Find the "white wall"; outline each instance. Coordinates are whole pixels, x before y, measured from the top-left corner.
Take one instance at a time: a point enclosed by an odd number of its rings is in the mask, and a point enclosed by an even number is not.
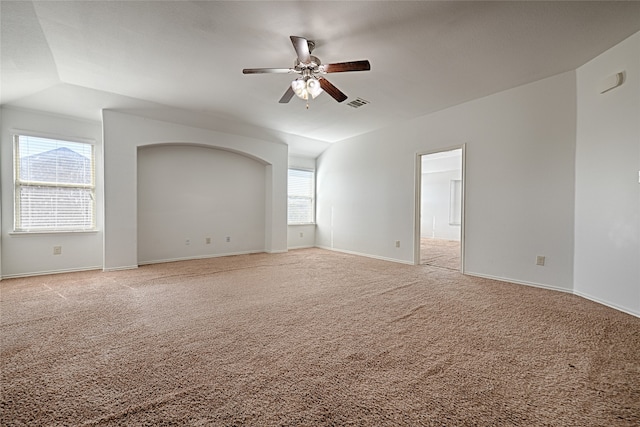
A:
[[[268,252],[279,252],[287,250],[287,220],[286,216],[287,202],[287,146],[283,144],[223,133],[144,118],[109,110],[103,110],[105,180],[105,207],[104,268],[108,270],[128,268],[133,268],[138,265],[137,183],[137,160],[138,148],[149,145],[172,143],[208,146],[240,153],[258,160],[265,164],[265,200],[264,219],[265,229],[264,250]]]
[[[306,224],[304,225],[289,225],[288,228],[287,245],[288,249],[293,249],[313,247],[315,246],[315,234],[316,224]],[[316,167],[316,163],[315,159],[296,156],[289,156],[288,165],[289,168],[297,168],[305,170],[311,170],[315,171]]]
[[[575,72],[563,74],[496,94],[332,145],[317,160],[318,187],[317,246],[410,263],[414,263],[415,168],[416,154],[466,144],[466,177],[465,272],[472,274],[568,290],[573,286],[574,159],[575,155],[576,87]],[[536,255],[545,255],[548,261],[544,267],[535,265]],[[395,248],[395,240],[400,240],[401,248]]]
[[[575,293],[640,316],[640,187],[638,174],[640,170],[640,32],[577,69],[577,132],[575,216]],[[624,70],[626,75],[624,85],[604,94],[599,94],[598,87],[602,80]]]
[[[227,151],[205,147],[181,144],[142,147],[138,151],[138,264],[263,251],[265,239],[265,165],[251,158]]]
[[[2,117],[1,129],[0,168],[2,218],[1,235],[2,277],[7,277],[101,268],[102,263],[103,195],[102,166],[102,136],[100,123],[36,112],[3,107],[1,111]],[[96,210],[97,232],[81,233],[13,233],[14,204],[13,199],[13,144],[12,135],[16,132],[25,131],[50,137],[63,139],[67,138],[94,141],[96,146]],[[62,255],[53,255],[53,246],[62,246]]]

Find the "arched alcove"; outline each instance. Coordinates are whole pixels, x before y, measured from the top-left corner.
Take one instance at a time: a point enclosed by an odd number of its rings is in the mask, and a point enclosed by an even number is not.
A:
[[[105,206],[104,253],[104,270],[113,270],[133,268],[138,267],[138,171],[138,151],[150,146],[194,146],[239,154],[260,164],[264,171],[264,207],[261,212],[264,226],[262,250],[266,252],[283,252],[287,250],[287,169],[288,151],[286,145],[278,143],[154,120],[110,110],[103,110],[104,170]],[[228,247],[221,254],[237,252],[250,252],[254,249]],[[180,245],[191,246],[191,237],[182,236]],[[224,184],[233,187],[235,182],[224,177]],[[212,237],[212,243],[215,236],[204,236],[199,234],[197,239]],[[233,236],[223,235],[226,244],[226,237],[231,237],[230,243],[234,242]],[[175,258],[194,257],[193,253]],[[240,196],[241,190],[234,193]],[[190,245],[185,244],[188,238]]]
[[[253,157],[205,145],[184,143],[180,144],[156,144],[139,147],[137,158],[137,219],[138,263],[142,264],[243,253],[261,252],[265,250],[265,163]]]

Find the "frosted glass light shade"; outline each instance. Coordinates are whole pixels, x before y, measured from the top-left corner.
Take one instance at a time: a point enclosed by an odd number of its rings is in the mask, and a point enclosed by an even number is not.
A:
[[[291,84],[291,86],[293,90],[296,95],[297,96],[302,99],[308,99],[308,95],[306,82],[301,78],[294,80]]]
[[[318,80],[314,78],[310,78],[307,82],[306,86],[307,88],[307,92],[311,94],[313,98],[316,98],[322,91],[319,80]]]
[[[302,78],[298,78],[291,83],[291,87],[296,95],[301,99],[308,100],[310,95],[313,99],[323,92],[318,79],[312,77],[306,79]]]

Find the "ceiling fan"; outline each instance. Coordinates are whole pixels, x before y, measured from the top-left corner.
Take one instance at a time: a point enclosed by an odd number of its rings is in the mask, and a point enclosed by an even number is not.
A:
[[[305,38],[296,36],[289,36],[297,55],[293,68],[261,68],[243,69],[243,74],[262,74],[271,73],[298,74],[302,76],[295,79],[279,101],[281,103],[288,103],[294,94],[305,100],[316,97],[324,91],[338,102],[342,102],[347,99],[346,95],[321,75],[329,73],[357,71],[365,71],[370,70],[370,64],[368,60],[364,60],[327,64],[322,64],[319,58],[310,54],[316,46],[314,42]]]

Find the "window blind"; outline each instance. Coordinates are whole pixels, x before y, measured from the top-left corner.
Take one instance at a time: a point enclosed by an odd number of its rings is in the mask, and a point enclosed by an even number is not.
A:
[[[15,202],[14,231],[30,232],[55,231],[82,231],[95,229],[95,165],[94,146],[90,144],[21,135],[15,135],[14,140]]]
[[[312,224],[314,221],[314,196],[315,190],[314,175],[313,171],[294,169],[288,169],[288,224]]]

